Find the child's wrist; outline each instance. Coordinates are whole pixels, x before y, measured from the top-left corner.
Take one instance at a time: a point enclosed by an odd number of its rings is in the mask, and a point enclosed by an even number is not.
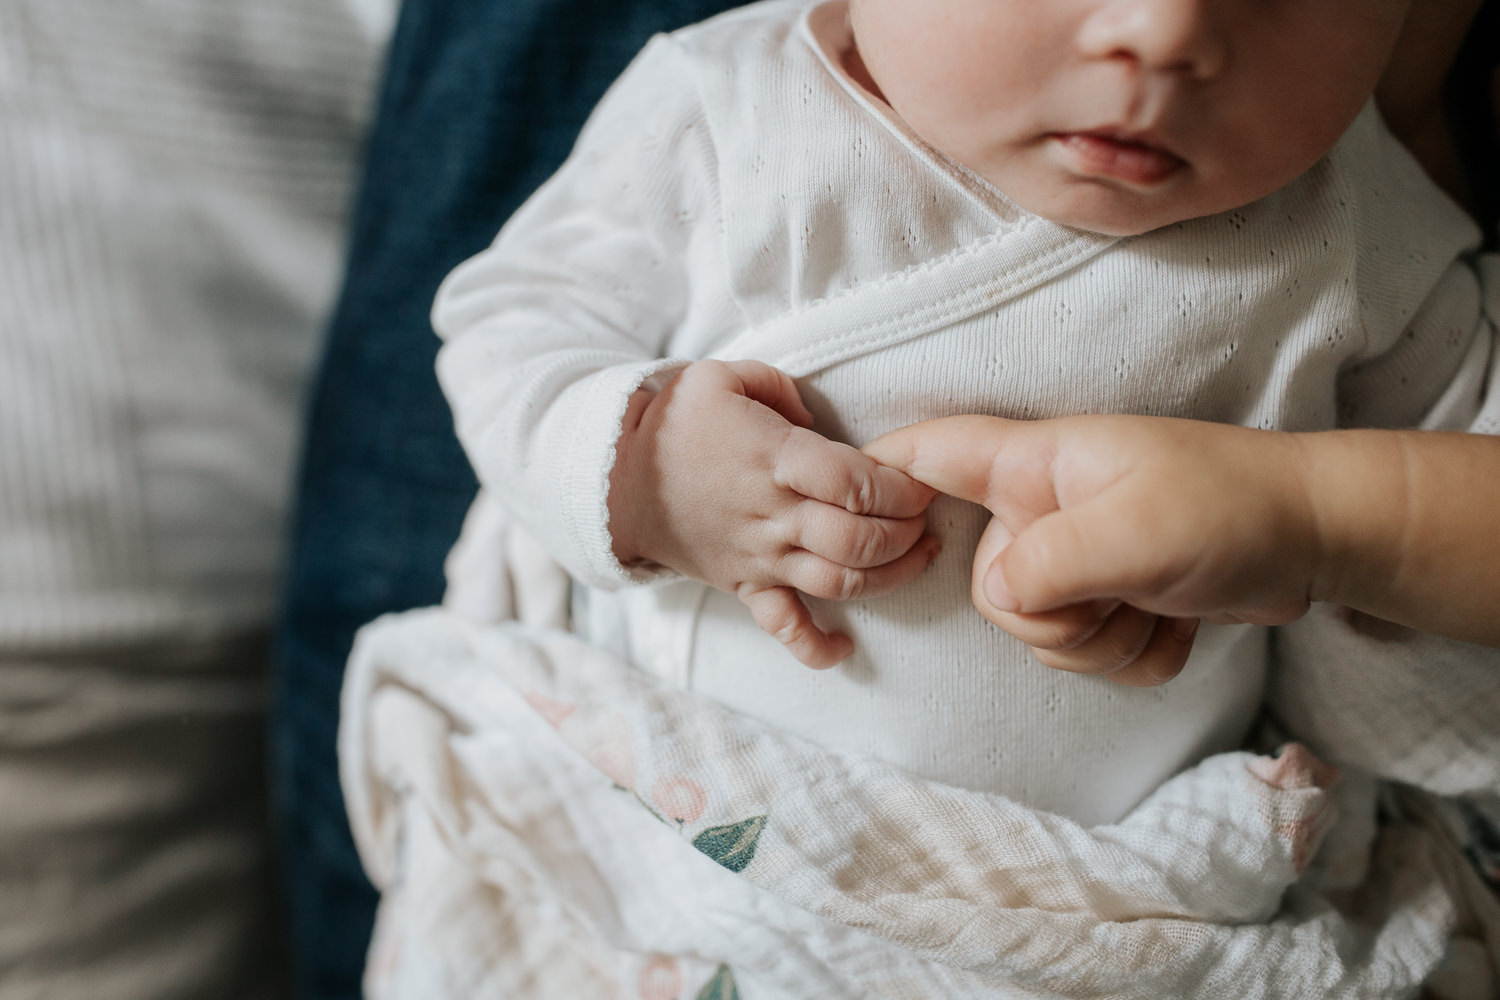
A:
[[[1381,606],[1402,561],[1405,531],[1411,500],[1408,489],[1407,459],[1400,436],[1388,431],[1331,431],[1293,435],[1302,453],[1302,473],[1314,519],[1317,542],[1310,599],[1364,610]]]
[[[639,499],[642,492],[641,479],[648,461],[643,452],[641,427],[645,414],[656,395],[654,391],[643,388],[635,391],[629,399],[622,419],[621,432],[616,444],[613,464],[610,471],[607,501],[608,521],[607,527],[614,557],[625,567],[655,565],[643,548],[640,539],[642,533],[638,524],[642,511]]]

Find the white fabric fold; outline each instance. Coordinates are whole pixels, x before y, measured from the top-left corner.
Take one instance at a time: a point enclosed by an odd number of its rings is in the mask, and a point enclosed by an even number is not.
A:
[[[1495,909],[1427,800],[1414,791],[1379,796],[1386,818],[1376,831],[1374,781],[1333,771],[1297,743],[1273,757],[1244,752],[1215,755],[1169,781],[1118,824],[1089,828],[999,797],[918,779],[877,760],[829,751],[664,684],[562,629],[566,575],[512,531],[489,509],[466,529],[529,586],[518,590],[507,574],[462,576],[448,603],[490,620],[436,608],[383,619],[360,633],[346,682],[340,751],[346,799],[363,860],[385,896],[366,987],[371,998],[442,996],[1063,997],[1381,998],[1414,996],[1423,981],[1455,961],[1464,973],[1441,976],[1452,999],[1488,996],[1500,947]]]
[[[499,982],[525,964],[531,978],[506,996],[558,997],[557,976],[598,975],[593,996],[630,996],[649,966],[706,982],[727,968],[743,998],[835,996],[1370,998],[1411,996],[1474,920],[1448,857],[1457,850],[1437,826],[1408,818],[1384,825],[1367,861],[1363,834],[1329,838],[1341,797],[1356,807],[1341,825],[1370,828],[1358,780],[1344,797],[1325,788],[1333,773],[1295,743],[1277,758],[1241,753],[1217,755],[1168,782],[1119,824],[1090,829],[1000,798],[915,779],[877,761],[832,753],[667,687],[561,630],[510,624],[477,626],[441,609],[384,619],[363,632],[351,664],[341,748],[346,792],[362,856],[383,890],[382,937],[401,946],[371,962],[370,997],[432,996]],[[1340,869],[1358,888],[1320,891],[1317,878]],[[1306,879],[1297,873],[1322,845],[1344,856],[1319,856]]]

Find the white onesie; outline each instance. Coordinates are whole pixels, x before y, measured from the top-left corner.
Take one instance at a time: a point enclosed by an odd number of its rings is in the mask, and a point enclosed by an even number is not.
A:
[[[1205,628],[1184,674],[1163,688],[1137,689],[1041,668],[1022,645],[983,620],[969,602],[970,559],[988,516],[979,508],[941,497],[929,512],[944,553],[922,576],[884,599],[813,606],[821,623],[850,633],[857,651],[836,670],[811,672],[758,629],[737,599],[690,580],[634,576],[612,558],[605,491],[627,397],[694,358],[761,359],[792,374],[824,435],[856,445],[914,421],[963,412],[1030,418],[1110,412],[1170,415],[1297,431],[1352,426],[1476,426],[1494,342],[1472,256],[1478,232],[1367,111],[1326,158],[1289,187],[1245,208],[1125,239],[1080,232],[1025,213],[980,178],[929,148],[837,68],[849,41],[843,4],[772,0],[655,40],[603,100],[564,168],[508,223],[493,246],[455,271],[438,296],[434,322],[446,342],[438,368],[480,480],[579,581],[576,628],[648,670],[824,745],[878,756],[922,776],[1006,796],[1089,823],[1111,822],[1177,769],[1241,741],[1263,701],[1271,638],[1263,628]],[[1308,628],[1345,628],[1326,614]]]

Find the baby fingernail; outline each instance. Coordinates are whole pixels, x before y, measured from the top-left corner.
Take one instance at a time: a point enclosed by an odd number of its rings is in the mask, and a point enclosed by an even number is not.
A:
[[[998,560],[990,566],[985,575],[983,589],[986,598],[992,606],[1001,611],[1013,612],[1020,610],[1020,603],[1009,590]]]

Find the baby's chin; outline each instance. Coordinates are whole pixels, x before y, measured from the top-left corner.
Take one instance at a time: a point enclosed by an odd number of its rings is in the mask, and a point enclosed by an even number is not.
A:
[[[1243,199],[1200,197],[1187,190],[1140,191],[1112,183],[1076,178],[1064,185],[1032,191],[1024,185],[1001,186],[1001,190],[1021,209],[1060,225],[1110,236],[1136,236],[1182,222],[1230,210],[1244,203]]]
[[[1122,199],[1087,200],[1082,204],[1072,201],[1062,204],[1044,200],[1037,204],[1028,204],[1020,199],[1012,198],[1024,210],[1058,224],[1104,235],[1122,237],[1135,236],[1227,209],[1199,210],[1161,206],[1123,205],[1116,203]]]

